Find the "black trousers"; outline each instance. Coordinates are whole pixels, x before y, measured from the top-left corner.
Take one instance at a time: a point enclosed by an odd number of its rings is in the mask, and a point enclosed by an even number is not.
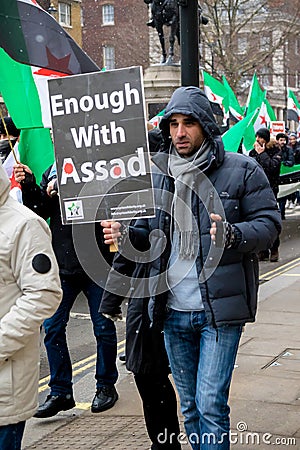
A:
[[[167,374],[134,374],[135,382],[142,401],[146,426],[148,434],[152,442],[151,450],[178,450],[182,448],[178,440],[178,436],[180,432],[177,411],[177,401],[175,392],[172,384]]]

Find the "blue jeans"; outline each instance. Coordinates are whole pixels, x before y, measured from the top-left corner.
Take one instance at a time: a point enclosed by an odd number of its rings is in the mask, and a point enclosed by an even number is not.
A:
[[[228,400],[230,384],[242,328],[241,326],[227,326],[219,327],[218,331],[208,324],[204,311],[183,312],[169,310],[165,324],[165,343],[175,384],[180,398],[181,410],[184,416],[186,433],[191,445],[194,450],[226,450],[230,449],[229,438],[230,429]]]
[[[25,425],[25,421],[17,423],[3,426],[0,426],[0,450],[21,450],[21,443],[24,431]]]
[[[95,376],[97,389],[104,386],[110,386],[116,383],[118,376],[116,364],[117,348],[117,340],[115,324],[111,320],[104,317],[99,311],[100,304],[103,290],[85,274],[77,274],[69,276],[61,276],[61,284],[63,292],[63,297],[60,305],[54,315],[50,318],[44,321],[45,337],[44,341],[47,352],[50,370],[50,379],[49,386],[51,390],[51,395],[65,395],[72,394],[72,367],[66,339],[66,327],[69,320],[71,309],[79,293],[83,292],[87,298],[97,346],[96,372]]]

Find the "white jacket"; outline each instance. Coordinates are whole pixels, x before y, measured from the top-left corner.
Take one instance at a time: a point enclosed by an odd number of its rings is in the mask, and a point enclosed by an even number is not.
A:
[[[34,414],[38,404],[39,361],[40,357],[39,345],[40,325],[47,318],[53,315],[61,300],[61,291],[57,265],[51,244],[50,230],[44,220],[9,196],[10,182],[0,163],[0,426],[16,423],[28,419]]]

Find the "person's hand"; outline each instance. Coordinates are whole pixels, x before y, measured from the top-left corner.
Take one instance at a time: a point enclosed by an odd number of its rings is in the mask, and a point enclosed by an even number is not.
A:
[[[48,183],[46,191],[49,196],[52,197],[56,195],[57,195],[57,178],[54,178]]]
[[[221,248],[228,249],[233,247],[236,243],[237,238],[235,232],[235,227],[231,224],[225,220],[223,220],[221,216],[217,214],[211,213],[210,216],[213,222],[210,229],[211,240],[216,247]]]
[[[17,182],[20,183],[25,180],[26,174],[26,172],[31,175],[32,175],[32,173],[31,169],[27,166],[23,164],[19,163],[18,163],[14,165],[13,169],[14,173],[14,177]]]
[[[109,245],[117,243],[117,239],[122,236],[121,235],[120,229],[121,227],[121,223],[112,221],[104,220],[106,221],[101,221],[100,223],[103,228],[104,240],[105,244]]]
[[[217,222],[221,222],[222,221],[222,217],[221,216],[217,214],[211,213],[210,216],[211,220],[213,221],[211,225],[210,231],[211,239],[212,240],[214,244],[216,244],[217,238],[218,227],[217,226]],[[222,235],[221,240],[223,237]]]
[[[259,142],[255,141],[254,146],[255,151],[259,154],[263,153],[265,150],[265,144],[260,145]]]

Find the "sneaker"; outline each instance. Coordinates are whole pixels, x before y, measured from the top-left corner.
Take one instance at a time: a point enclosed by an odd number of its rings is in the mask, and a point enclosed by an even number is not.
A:
[[[38,418],[46,418],[54,416],[59,412],[68,410],[74,408],[76,405],[74,399],[71,394],[66,395],[61,395],[57,396],[53,395],[48,395],[44,403],[40,405],[33,417]]]
[[[114,386],[104,386],[98,389],[92,402],[91,408],[91,412],[96,413],[108,410],[108,409],[112,408],[118,399],[118,394]]]

